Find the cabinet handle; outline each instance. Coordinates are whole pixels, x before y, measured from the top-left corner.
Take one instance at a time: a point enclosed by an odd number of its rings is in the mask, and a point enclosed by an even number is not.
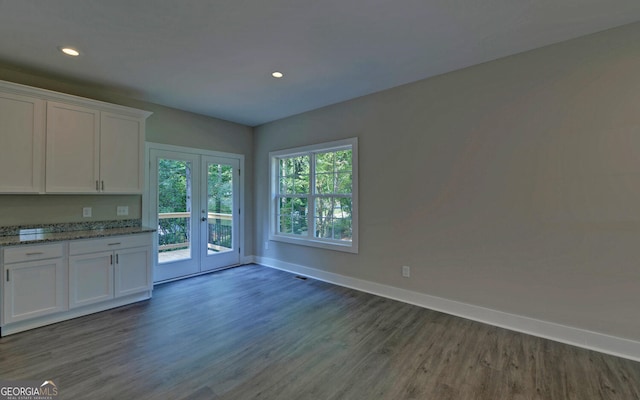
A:
[[[113,255],[110,255],[110,265],[113,265]]]
[[[31,253],[27,253],[25,254],[26,256],[41,255],[45,253],[41,252],[32,252]]]
[[[101,181],[101,190],[104,191],[105,189],[104,181]]]
[[[96,191],[99,191],[99,182],[100,181],[96,180]]]
[[[116,264],[119,264],[119,254],[116,254]]]
[[[6,279],[8,283],[10,280],[10,272],[8,269],[6,272]]]
[[[122,243],[120,242],[117,242],[113,243],[109,243],[108,246],[120,245]]]

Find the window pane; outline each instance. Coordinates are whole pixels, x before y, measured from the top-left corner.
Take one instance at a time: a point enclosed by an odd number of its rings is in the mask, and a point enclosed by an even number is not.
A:
[[[280,176],[293,176],[302,174],[303,175],[309,175],[309,158],[308,154],[303,156],[284,158],[280,159]]]
[[[290,178],[284,177],[280,177],[279,180],[279,193],[282,194],[288,194],[292,193],[290,189],[292,186],[292,179]]]
[[[281,215],[290,215],[292,211],[292,203],[291,198],[290,198],[283,197],[279,199],[279,206],[278,214]]]
[[[316,187],[316,193],[323,194],[330,194],[334,193],[336,179],[334,171],[335,171],[335,151],[319,153],[315,154],[316,175],[315,179]]]
[[[279,221],[279,232],[284,233],[292,233],[292,227],[290,214],[286,216],[280,216]]]
[[[308,194],[310,190],[309,185],[310,187],[309,180],[309,175],[298,175],[293,178],[293,191],[290,193],[301,194]]]
[[[323,194],[329,194],[334,193],[334,177],[335,177],[333,173],[321,173],[316,175],[316,193]]]
[[[334,239],[338,240],[342,240],[349,241],[352,239],[352,224],[350,218],[346,219],[338,218],[333,220]]]
[[[334,218],[351,218],[352,202],[352,198],[332,197],[323,197],[319,198],[316,198],[315,205],[315,213],[314,217],[319,218],[333,217]]]
[[[308,232],[307,224],[307,217],[306,213],[304,214],[300,213],[292,215],[292,233],[298,235],[307,236]]]
[[[321,238],[332,239],[333,233],[332,218],[315,218],[315,231],[314,236],[317,238]]]
[[[309,175],[304,175],[296,177],[283,177],[279,178],[279,186],[280,194],[309,194]]]
[[[351,220],[352,202],[352,198],[332,197],[315,198],[315,213],[314,217],[315,225],[314,237],[341,240],[351,240],[352,236],[352,224]]]
[[[279,187],[279,194],[305,194],[309,193],[310,187],[310,183],[309,174],[310,170],[309,165],[309,156],[296,156],[298,157],[283,158],[279,160],[279,169],[278,173]]]
[[[341,150],[322,153],[317,153],[315,156],[316,174],[315,178],[316,194],[330,194],[334,193],[345,194],[350,194],[352,191],[352,150]]]
[[[315,223],[314,236],[318,238],[332,238],[333,233],[331,224],[332,224],[333,202],[334,198],[323,198],[315,198],[315,213],[314,217]]]
[[[280,176],[293,176],[297,174],[309,174],[309,156],[301,156],[285,158],[280,159],[279,166],[280,164]]]
[[[340,218],[344,219],[347,218],[351,219],[352,203],[352,198],[338,198],[335,202],[334,210],[333,214],[334,218]]]
[[[331,152],[322,153],[318,153],[315,155],[316,167],[316,173],[334,173],[335,152]]]
[[[315,213],[314,217],[319,218],[323,218],[332,216],[332,212],[334,207],[333,202],[334,199],[330,197],[315,198]]]
[[[290,166],[289,159],[283,158],[285,159],[279,159],[279,176],[284,177],[282,176],[291,175],[292,173],[292,168],[290,171],[289,166]]]
[[[284,197],[280,198],[279,205],[278,215],[280,223],[280,232],[301,235],[307,235],[308,231],[307,212],[308,214],[308,200],[305,198]]]
[[[335,153],[335,172],[352,172],[352,150],[340,150]]]
[[[348,194],[352,193],[352,175],[349,171],[348,173],[340,173],[336,174],[336,184],[335,193],[342,194]]]

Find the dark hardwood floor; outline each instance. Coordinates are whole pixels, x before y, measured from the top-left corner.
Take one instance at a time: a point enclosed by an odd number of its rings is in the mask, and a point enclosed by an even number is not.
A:
[[[0,380],[55,380],[62,399],[282,399],[286,400],[465,399],[640,399],[640,363],[585,350],[459,318],[317,281],[296,279],[291,274],[255,265],[251,265],[157,286],[152,300],[5,337],[0,339]]]

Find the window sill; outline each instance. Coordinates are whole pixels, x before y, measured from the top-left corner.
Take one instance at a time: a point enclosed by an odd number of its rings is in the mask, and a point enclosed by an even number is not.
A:
[[[330,242],[290,236],[270,234],[269,236],[269,240],[274,241],[306,246],[319,248],[336,251],[358,254],[358,247],[356,243],[352,242],[342,243],[338,241],[334,242]]]

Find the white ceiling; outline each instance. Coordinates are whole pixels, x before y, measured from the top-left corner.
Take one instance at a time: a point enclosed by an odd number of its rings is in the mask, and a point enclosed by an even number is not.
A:
[[[640,0],[0,0],[0,62],[31,70],[45,70],[57,76],[126,90],[141,99],[252,126],[450,71],[557,42],[640,20]],[[83,54],[75,59],[63,55],[56,49],[62,45],[77,47]],[[269,75],[274,70],[285,72],[285,78],[277,80]]]

